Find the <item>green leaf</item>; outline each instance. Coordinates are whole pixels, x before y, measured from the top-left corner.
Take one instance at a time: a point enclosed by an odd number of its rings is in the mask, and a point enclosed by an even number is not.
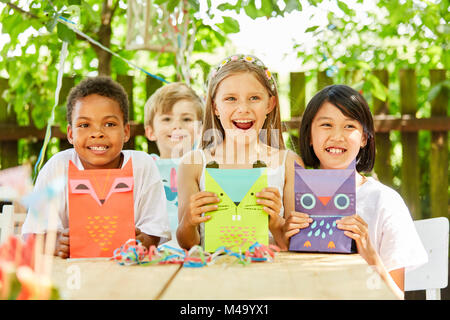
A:
[[[65,12],[69,14],[69,15],[73,17],[74,16],[79,17],[80,15],[80,7],[76,5],[72,5],[68,7],[67,8]]]
[[[198,59],[192,64],[194,65],[198,65],[202,69],[203,75],[203,81],[206,82],[211,68],[211,65],[203,60],[202,59]]]
[[[430,90],[427,97],[427,101],[431,101],[435,99],[439,94],[441,91],[443,86],[443,82],[442,82],[433,86]]]
[[[188,2],[191,8],[194,9],[195,12],[198,12],[200,10],[200,6],[199,1],[193,0],[188,0]],[[211,1],[209,0],[208,1],[208,8],[212,7],[211,6],[209,2]]]
[[[58,288],[54,287],[53,285],[51,288],[50,300],[60,300],[61,298],[61,296],[60,296]]]
[[[250,0],[248,4],[245,6],[244,7],[245,12],[250,18],[255,19],[258,17],[259,17],[259,13],[257,8],[256,8],[254,0]]]
[[[286,4],[284,11],[288,12],[289,13],[295,10],[302,11],[302,6],[299,0],[285,0],[285,6]]]
[[[235,10],[236,8],[237,7],[233,5],[228,3],[225,3],[221,4],[216,8],[221,11],[231,10]]]
[[[305,31],[305,33],[312,32],[316,30],[316,29],[320,27],[318,26],[314,26],[307,28]]]
[[[211,67],[211,65],[202,59],[200,59],[196,60],[193,64],[197,64],[204,70],[206,70],[206,72],[210,72],[209,71]]]
[[[272,1],[270,0],[261,0],[261,9],[260,11],[267,17],[271,17],[272,13],[274,9],[273,8]]]
[[[73,44],[75,41],[76,37],[74,32],[62,23],[58,23],[57,28],[57,30],[58,38],[63,41],[70,43],[68,44]]]
[[[361,91],[362,90],[364,85],[364,81],[359,81],[361,82],[352,83],[352,85],[351,85],[353,89],[357,91]]]
[[[331,11],[330,10],[327,14],[327,18],[330,24],[331,22],[332,24],[332,22],[334,19],[334,13]]]
[[[81,5],[81,0],[68,0],[68,2],[69,6],[76,5],[78,6]]]
[[[240,31],[240,29],[239,22],[236,20],[230,17],[223,17],[224,22],[216,25],[223,31],[228,34],[231,33],[236,33]]]
[[[167,4],[167,9],[169,12],[173,12],[175,8],[176,7],[177,7],[180,1],[181,0],[169,0]]]
[[[87,14],[88,15],[90,19],[94,20],[97,15],[97,14],[89,4],[84,1],[82,4],[82,6],[81,11],[83,12],[82,16]]]
[[[22,287],[15,273],[9,278],[12,279],[9,285],[10,285],[10,290],[8,298],[8,300],[16,300],[18,295],[19,295]]]
[[[387,97],[387,89],[378,78],[374,75],[370,73],[369,73],[367,74],[366,75],[366,79],[371,85],[371,93],[378,99],[382,101],[386,101]]]
[[[129,68],[128,64],[121,59],[117,58],[118,57],[113,56],[111,60],[111,65],[113,70],[119,74],[127,74]]]
[[[369,64],[367,62],[363,61],[357,61],[356,64],[356,66],[363,70],[371,70],[371,68]]]
[[[58,15],[54,14],[48,21],[45,25],[45,26],[50,33],[52,33],[55,26],[57,25],[58,21]]]
[[[9,33],[11,39],[15,39],[30,26],[30,25],[29,21],[22,19],[24,18],[20,15],[10,15],[9,17],[5,19],[6,21],[2,23],[2,33]]]
[[[169,54],[165,53],[158,56],[158,66],[160,67],[167,66],[171,66],[175,65],[175,58],[173,54]]]
[[[338,7],[347,15],[349,16],[353,16],[354,15],[353,10],[352,10],[343,2],[338,0],[337,3]]]
[[[448,91],[450,88],[450,80],[446,80],[442,82],[443,87],[445,87]]]

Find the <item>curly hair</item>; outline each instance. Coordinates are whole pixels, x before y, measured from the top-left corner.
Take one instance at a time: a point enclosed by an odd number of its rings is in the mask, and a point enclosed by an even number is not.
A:
[[[109,77],[103,76],[98,76],[96,77],[90,77],[83,80],[76,86],[71,89],[67,101],[67,113],[66,115],[68,124],[72,124],[72,116],[73,108],[78,100],[87,96],[94,94],[110,98],[118,102],[120,108],[123,114],[123,120],[125,124],[129,122],[129,103],[127,94],[123,87]]]

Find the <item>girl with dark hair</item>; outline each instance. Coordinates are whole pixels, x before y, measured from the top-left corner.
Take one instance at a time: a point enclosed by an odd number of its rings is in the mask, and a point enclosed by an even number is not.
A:
[[[356,213],[336,221],[338,229],[344,230],[344,234],[355,240],[358,252],[366,261],[378,271],[382,278],[391,284],[395,283],[399,296],[403,296],[405,271],[415,268],[427,262],[427,255],[415,228],[409,211],[400,194],[371,177],[365,177],[359,172],[371,172],[375,159],[375,148],[373,118],[367,103],[363,96],[347,85],[331,85],[318,92],[309,102],[303,115],[300,130],[300,153],[306,166],[323,169],[345,169],[356,159]],[[285,226],[285,239],[287,243],[291,237],[310,225],[314,220],[306,214],[294,211],[287,219]]]

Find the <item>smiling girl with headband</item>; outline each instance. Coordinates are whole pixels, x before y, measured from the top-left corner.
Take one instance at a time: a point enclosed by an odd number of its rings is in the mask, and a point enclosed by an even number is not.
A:
[[[292,192],[286,192],[293,189],[294,161],[304,165],[299,156],[285,148],[282,136],[279,101],[275,78],[259,59],[250,55],[237,54],[224,59],[212,72],[209,79],[204,123],[200,148],[185,155],[180,164],[178,180],[179,191],[179,226],[177,230],[177,236],[180,246],[188,249],[195,245],[204,244],[204,223],[212,218],[203,214],[216,210],[219,199],[215,193],[205,191],[205,169],[208,163],[215,163],[216,167],[223,169],[251,169],[256,164],[268,166],[268,186],[255,195],[269,217],[269,241],[278,245],[283,249],[287,249],[283,240],[284,212],[293,210]]]

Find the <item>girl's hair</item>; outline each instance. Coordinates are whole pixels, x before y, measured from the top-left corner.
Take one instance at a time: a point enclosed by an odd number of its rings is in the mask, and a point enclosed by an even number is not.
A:
[[[202,133],[203,138],[200,149],[214,148],[224,139],[225,132],[219,120],[214,113],[214,101],[217,90],[220,83],[229,76],[241,73],[251,73],[264,87],[267,91],[270,97],[275,97],[275,106],[272,111],[268,114],[263,126],[260,135],[260,139],[268,145],[280,149],[285,148],[281,130],[281,120],[279,106],[279,101],[275,77],[270,72],[259,59],[251,55],[236,54],[229,57],[224,60],[214,69],[209,77],[204,122]]]
[[[365,146],[361,148],[356,158],[356,170],[359,172],[367,172],[371,171],[374,165],[375,157],[375,142],[373,118],[368,105],[363,96],[349,86],[343,85],[332,85],[324,88],[313,97],[308,104],[303,114],[300,129],[300,153],[305,165],[319,168],[320,162],[311,145],[311,125],[314,118],[321,107],[325,102],[329,102],[339,109],[344,115],[360,122],[363,128],[363,132],[366,136],[367,142]]]
[[[147,101],[144,108],[144,127],[153,126],[153,120],[156,113],[165,114],[171,112],[175,104],[179,101],[186,100],[192,103],[198,121],[203,121],[203,101],[192,88],[185,84],[180,82],[176,82],[165,85],[157,90],[151,96]]]

